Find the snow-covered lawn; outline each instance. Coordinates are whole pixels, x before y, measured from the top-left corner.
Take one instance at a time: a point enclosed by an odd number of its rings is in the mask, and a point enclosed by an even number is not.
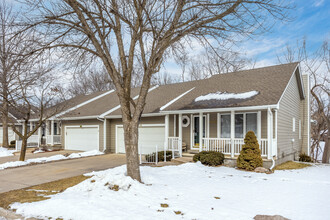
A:
[[[90,151],[79,153],[73,153],[66,157],[66,156],[60,154],[48,157],[44,157],[29,159],[25,161],[16,161],[8,162],[1,164],[0,165],[0,170],[8,168],[23,166],[31,164],[42,163],[60,160],[63,160],[77,158],[92,156],[104,154],[104,153],[101,152],[96,150],[92,150],[94,151]]]
[[[13,153],[16,151],[14,150],[8,150],[7,148],[1,147],[0,148],[0,157],[14,156],[13,155]]]
[[[292,171],[277,171],[271,175],[240,171],[233,168],[221,167],[207,167],[198,163],[188,163],[178,166],[169,166],[157,168],[153,167],[141,167],[142,179],[145,184],[141,184],[125,176],[125,166],[91,173],[92,177],[77,185],[68,189],[62,193],[50,196],[49,200],[31,203],[15,203],[10,207],[27,217],[75,219],[196,219],[252,219],[256,214],[279,215],[292,219],[329,219],[330,177],[330,166],[319,165]],[[119,191],[110,190],[115,184],[120,187]],[[168,208],[162,208],[160,204],[167,204]],[[175,214],[179,211],[183,214]]]

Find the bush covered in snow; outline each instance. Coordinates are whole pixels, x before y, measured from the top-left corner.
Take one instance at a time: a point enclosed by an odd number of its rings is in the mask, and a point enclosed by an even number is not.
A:
[[[208,151],[203,151],[199,153],[195,155],[194,154],[193,161],[195,162],[200,161],[202,164],[210,166],[215,166],[222,165],[224,161],[224,154],[220,153],[222,152]]]
[[[245,143],[242,147],[242,149],[239,156],[237,160],[237,166],[238,168],[247,170],[251,171],[255,169],[257,167],[262,167],[263,163],[261,155],[261,153],[257,139],[253,131],[248,131],[245,137],[244,142]]]
[[[304,153],[300,153],[299,156],[299,161],[304,162],[312,162],[312,161],[311,157]]]

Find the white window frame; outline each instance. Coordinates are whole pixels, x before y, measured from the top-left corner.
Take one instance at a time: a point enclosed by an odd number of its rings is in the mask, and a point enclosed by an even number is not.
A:
[[[295,118],[293,116],[292,121],[292,130],[294,133],[296,129],[295,128]]]
[[[246,134],[246,114],[253,114],[253,113],[258,115],[258,112],[235,112],[235,116],[237,114],[243,114],[243,134],[244,138]],[[218,113],[218,127],[217,136],[218,138],[222,138],[221,135],[221,116],[224,115],[230,115],[230,113]],[[255,132],[258,132],[259,127],[258,122],[258,116],[257,119],[257,131]],[[257,133],[255,134],[257,137]],[[234,125],[235,127],[235,124]],[[235,134],[234,135],[235,137]]]

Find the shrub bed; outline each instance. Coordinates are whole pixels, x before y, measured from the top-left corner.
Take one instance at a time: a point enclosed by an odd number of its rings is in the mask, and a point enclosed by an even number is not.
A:
[[[304,162],[313,162],[311,158],[311,157],[304,153],[300,153],[299,156],[299,161]]]
[[[220,152],[210,151],[203,151],[199,153],[195,155],[194,154],[193,161],[195,162],[200,161],[202,164],[210,166],[218,166],[223,164],[224,160],[224,154]]]
[[[145,155],[145,158],[147,162],[155,162],[155,160],[156,152],[155,152]],[[164,151],[160,151],[159,153],[158,151],[158,162],[164,161]],[[166,151],[166,161],[171,161],[172,157],[172,151]]]

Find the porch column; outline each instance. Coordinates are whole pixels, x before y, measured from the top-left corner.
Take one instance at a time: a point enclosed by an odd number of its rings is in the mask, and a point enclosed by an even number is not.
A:
[[[38,147],[40,147],[41,141],[41,127],[39,127],[38,130]]]
[[[181,154],[180,156],[182,157],[182,114],[179,114],[179,120],[178,118],[179,122],[178,124],[179,130],[179,134],[178,134],[180,141],[179,140],[180,147],[179,145],[180,149],[180,154]]]
[[[169,129],[169,116],[167,113],[165,116],[165,144],[164,148],[167,149],[168,149],[168,145]]]
[[[230,132],[231,136],[231,156],[233,159],[234,155],[234,147],[235,131],[235,111],[231,111],[231,134]]]
[[[54,133],[54,120],[51,120],[51,145],[54,145],[53,137]]]
[[[275,124],[275,129],[274,127],[275,131],[275,135],[274,136],[275,142],[272,146],[273,150],[273,155],[276,155],[277,157],[277,134],[278,136],[277,132],[277,128],[278,124],[277,125],[278,121],[277,114],[277,109],[274,110]]]
[[[267,148],[268,146],[267,152],[268,150],[267,155],[267,159],[271,159],[272,153],[272,113],[270,108],[268,108],[267,113]]]
[[[206,135],[207,133],[206,137],[209,138],[210,128],[210,115],[208,112],[207,117],[206,123],[207,121],[206,126],[207,124],[206,129]]]
[[[176,115],[174,115],[174,119],[173,128],[173,137],[177,137],[177,136],[176,133],[177,135],[176,130]]]
[[[258,111],[257,114],[257,138],[260,146],[261,142],[261,111]]]
[[[29,131],[30,133],[33,129],[33,123],[34,122],[30,121],[29,126]]]
[[[199,114],[199,151],[202,151],[202,147],[203,133],[203,114],[201,111]]]

